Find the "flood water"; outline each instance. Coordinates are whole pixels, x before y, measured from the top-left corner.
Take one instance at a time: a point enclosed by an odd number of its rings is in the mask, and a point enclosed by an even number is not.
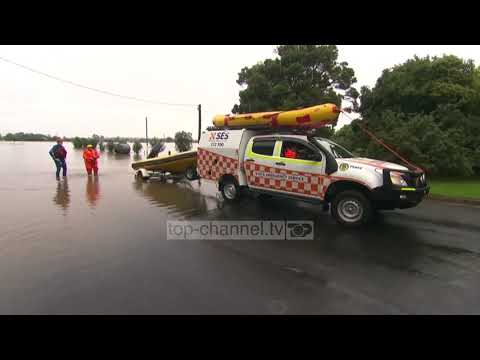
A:
[[[68,176],[64,179],[56,180],[54,164],[48,153],[53,143],[39,142],[0,142],[0,197],[2,205],[0,211],[0,313],[46,313],[107,312],[112,309],[129,311],[128,303],[122,303],[122,297],[102,302],[95,298],[98,292],[107,292],[118,286],[121,293],[133,291],[140,284],[129,283],[130,271],[145,271],[147,278],[153,275],[148,271],[149,263],[159,260],[155,255],[159,248],[182,246],[165,241],[165,220],[170,219],[182,219],[201,214],[217,206],[214,189],[199,185],[199,181],[170,183],[137,182],[130,166],[134,156],[111,154],[106,151],[100,154],[98,180],[86,176],[81,150],[74,150],[71,143],[64,143],[67,150]],[[136,257],[146,268],[134,269],[127,264]],[[113,302],[118,301],[117,307]]]

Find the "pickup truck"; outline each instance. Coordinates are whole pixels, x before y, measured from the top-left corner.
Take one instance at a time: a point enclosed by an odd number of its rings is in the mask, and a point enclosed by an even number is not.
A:
[[[338,223],[351,227],[367,223],[378,210],[411,208],[418,205],[429,191],[425,175],[422,171],[414,171],[398,164],[365,158],[357,157],[341,146],[325,138],[291,133],[270,133],[258,130],[242,129],[230,130],[206,131],[202,133],[197,152],[197,171],[200,178],[215,182],[224,199],[231,202],[238,200],[245,189],[263,194],[285,197],[317,203],[329,207],[332,215]]]

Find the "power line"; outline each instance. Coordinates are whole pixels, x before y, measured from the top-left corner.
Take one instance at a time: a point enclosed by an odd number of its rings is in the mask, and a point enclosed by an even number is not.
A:
[[[34,73],[42,75],[55,80],[75,86],[89,90],[112,96],[118,97],[131,100],[161,105],[174,106],[193,107],[198,105],[196,104],[186,104],[176,103],[162,102],[153,100],[149,100],[136,97],[118,94],[108,91],[95,88],[80,84],[69,80],[63,79],[58,77],[29,67],[15,62],[0,56],[0,60],[17,66],[27,70]]]

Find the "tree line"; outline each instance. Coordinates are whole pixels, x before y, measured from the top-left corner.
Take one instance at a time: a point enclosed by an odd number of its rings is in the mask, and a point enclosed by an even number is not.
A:
[[[64,141],[71,141],[75,149],[80,149],[84,148],[88,145],[93,145],[94,149],[98,146],[100,151],[108,150],[109,152],[113,152],[116,144],[129,143],[127,142],[133,143],[133,152],[138,155],[143,148],[143,143],[146,143],[146,138],[120,137],[112,137],[108,138],[94,134],[90,137],[82,137],[64,138]],[[148,143],[153,147],[156,145],[168,143],[175,143],[176,150],[180,152],[191,150],[194,141],[191,132],[180,131],[175,133],[175,138],[167,137],[161,138],[157,137],[149,138]],[[20,132],[15,134],[9,133],[3,137],[0,133],[0,140],[11,141],[55,141],[57,137],[43,134],[33,134]]]
[[[384,69],[373,88],[363,87],[358,91],[353,85],[357,82],[354,71],[346,62],[338,62],[338,48],[334,45],[283,45],[276,48],[276,59],[268,59],[251,67],[245,67],[239,72],[237,83],[243,87],[239,94],[239,104],[234,105],[232,112],[239,113],[288,109],[306,107],[331,101],[339,106],[348,102],[353,111],[360,114],[360,118],[337,130],[333,127],[318,129],[318,135],[331,138],[352,151],[357,155],[398,162],[396,158],[364,133],[360,128],[360,124],[372,132],[399,153],[431,174],[438,175],[465,175],[480,174],[480,68],[475,66],[473,60],[465,60],[452,55],[445,55],[441,57],[415,57],[391,68]]]
[[[18,132],[16,133],[8,133],[4,136],[3,137],[0,133],[0,140],[9,141],[53,141],[54,137],[52,136],[39,133],[30,133]]]
[[[64,141],[76,142],[81,147],[88,144],[93,144],[97,145],[101,142],[107,143],[108,142],[121,143],[132,142],[146,142],[146,137],[105,137],[94,134],[89,137],[63,137]],[[8,133],[3,136],[0,133],[0,140],[7,141],[56,141],[56,136],[38,133],[30,133],[18,132],[16,133]],[[155,143],[161,141],[167,143],[171,143],[175,141],[175,139],[169,136],[164,138],[159,138],[155,137],[149,140],[150,143]]]

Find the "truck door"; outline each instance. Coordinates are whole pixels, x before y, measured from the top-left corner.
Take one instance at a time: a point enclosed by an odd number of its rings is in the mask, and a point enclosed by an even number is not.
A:
[[[324,191],[329,183],[329,178],[325,176],[325,158],[320,151],[305,141],[295,138],[279,138],[275,139],[261,138],[252,138],[245,152],[245,170],[247,177],[247,182],[250,187],[256,189],[280,192],[302,197],[311,197],[323,199]]]
[[[264,190],[265,189],[271,189],[271,183],[274,183],[276,162],[279,161],[278,156],[273,156],[279,154],[280,150],[281,142],[272,137],[262,137],[258,138],[254,137],[249,140],[245,151],[244,164],[244,168],[248,186],[254,189]]]
[[[276,162],[277,166],[281,166],[284,170],[287,178],[284,184],[282,184],[282,190],[286,191],[294,195],[305,197],[311,197],[323,199],[326,189],[330,183],[330,179],[325,174],[326,159],[320,150],[310,144],[306,141],[296,138],[283,138],[279,147],[280,151],[279,156],[280,161]]]

